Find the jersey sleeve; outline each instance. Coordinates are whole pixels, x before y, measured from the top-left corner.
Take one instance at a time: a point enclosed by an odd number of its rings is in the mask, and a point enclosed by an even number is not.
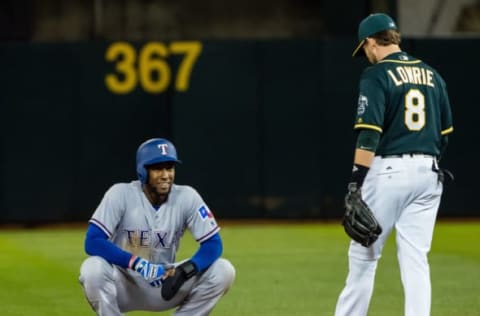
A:
[[[127,187],[123,184],[115,184],[106,192],[104,196],[91,218],[89,222],[97,226],[106,233],[109,238],[112,236],[118,224],[121,220],[125,212],[126,208],[126,204],[123,192]]]
[[[441,109],[441,135],[447,135],[453,132],[453,128],[452,115],[450,103],[448,93],[446,87],[446,85],[443,79],[440,80],[442,88]]]
[[[211,210],[209,208],[198,193],[193,189],[193,195],[191,207],[189,211],[189,215],[187,220],[187,224],[188,228],[191,232],[196,241],[200,243],[208,239],[218,232],[220,229]]]
[[[356,117],[354,125],[354,129],[370,129],[382,133],[383,131],[383,127],[385,107],[385,93],[380,81],[374,77],[372,71],[365,71],[361,78],[359,86],[359,93]]]

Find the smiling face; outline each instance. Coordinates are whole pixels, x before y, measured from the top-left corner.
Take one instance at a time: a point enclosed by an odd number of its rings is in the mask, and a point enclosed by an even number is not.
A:
[[[144,191],[152,204],[159,205],[164,202],[167,198],[173,184],[175,176],[175,162],[163,162],[147,166],[146,167],[148,174],[148,180],[144,187]]]

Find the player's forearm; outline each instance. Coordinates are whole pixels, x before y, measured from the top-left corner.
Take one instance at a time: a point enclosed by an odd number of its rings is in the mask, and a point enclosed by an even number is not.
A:
[[[219,234],[217,233],[207,240],[201,243],[200,247],[191,260],[195,265],[200,272],[206,269],[216,260],[220,257],[223,251],[223,245]]]
[[[358,135],[354,157],[354,164],[350,181],[350,183],[355,182],[358,186],[362,186],[364,180],[372,163],[380,138],[380,134],[377,131],[365,129],[360,131]]]
[[[356,148],[354,158],[354,164],[363,166],[369,168],[373,160],[375,154],[374,152],[358,148]]]
[[[108,236],[99,228],[95,224],[90,224],[87,231],[85,242],[85,250],[88,255],[95,256],[99,256],[103,258],[110,263],[117,265],[124,268],[128,268],[130,259],[131,259],[133,255],[123,250],[108,240]]]
[[[354,163],[362,166],[369,167],[371,164],[380,140],[380,134],[378,131],[369,129],[360,130],[357,138],[355,154]]]

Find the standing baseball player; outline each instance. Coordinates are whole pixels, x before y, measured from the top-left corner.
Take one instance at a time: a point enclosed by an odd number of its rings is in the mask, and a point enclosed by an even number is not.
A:
[[[453,131],[451,110],[444,80],[434,68],[400,50],[400,34],[394,21],[387,14],[371,14],[359,24],[358,35],[359,43],[352,56],[365,55],[373,66],[364,70],[360,80],[358,106],[354,129],[358,132],[354,160],[354,165],[346,201],[351,202],[357,191],[373,213],[381,227],[374,243],[366,241],[364,245],[352,237],[349,249],[349,271],[345,286],[338,299],[335,316],[366,316],[373,291],[375,272],[387,237],[395,228],[397,252],[405,299],[404,314],[408,316],[430,316],[431,300],[430,274],[427,256],[430,249],[435,222],[442,192],[443,171],[438,168],[438,160],[446,148],[448,135]]]
[[[85,250],[89,256],[83,263],[80,270],[80,282],[89,303],[98,315],[112,316],[135,310],[160,311],[177,308],[174,315],[208,315],[232,284],[235,276],[235,269],[228,260],[220,258],[223,248],[218,226],[212,213],[199,194],[190,186],[174,184],[175,166],[179,162],[174,145],[166,139],[156,138],[142,143],[136,152],[136,168],[139,180],[128,183],[117,183],[108,190],[90,220],[85,241]],[[182,236],[187,228],[199,244],[199,248],[190,259],[176,263],[176,255]]]

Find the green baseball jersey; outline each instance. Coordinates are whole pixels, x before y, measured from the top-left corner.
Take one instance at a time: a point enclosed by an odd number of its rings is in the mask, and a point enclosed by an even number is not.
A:
[[[424,153],[439,156],[441,147],[441,136],[453,132],[451,108],[444,80],[437,71],[425,63],[403,52],[399,52],[390,55],[376,64],[365,69],[361,77],[359,88],[359,95],[356,119],[354,129],[372,129],[381,133],[380,141],[376,151],[376,155],[386,155],[410,153]]]

